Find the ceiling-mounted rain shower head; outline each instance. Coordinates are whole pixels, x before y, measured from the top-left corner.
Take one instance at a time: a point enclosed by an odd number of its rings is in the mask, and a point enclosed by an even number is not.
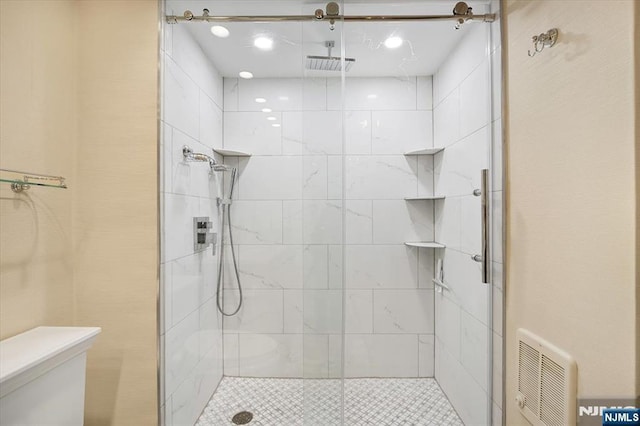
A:
[[[335,41],[326,41],[325,46],[328,50],[328,56],[307,56],[306,63],[306,68],[310,70],[325,71],[342,71],[342,64],[343,62],[341,57],[332,57],[331,54],[332,48],[335,47]],[[348,72],[356,61],[354,58],[344,58],[345,72]]]

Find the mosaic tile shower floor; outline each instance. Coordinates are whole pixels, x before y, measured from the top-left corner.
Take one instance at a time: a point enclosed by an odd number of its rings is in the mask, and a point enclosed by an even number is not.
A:
[[[195,426],[222,426],[233,425],[231,418],[240,411],[251,411],[254,416],[249,426],[338,426],[340,422],[340,381],[329,379],[306,379],[244,378],[224,377]],[[434,379],[346,379],[345,384],[345,426],[373,425],[380,426],[413,425],[464,426],[437,383]]]

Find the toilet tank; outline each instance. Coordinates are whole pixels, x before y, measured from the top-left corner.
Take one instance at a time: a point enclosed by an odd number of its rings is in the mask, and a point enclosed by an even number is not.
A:
[[[84,405],[86,353],[101,330],[97,327],[38,327],[0,342],[0,426],[56,425],[65,426],[82,425],[84,420]]]

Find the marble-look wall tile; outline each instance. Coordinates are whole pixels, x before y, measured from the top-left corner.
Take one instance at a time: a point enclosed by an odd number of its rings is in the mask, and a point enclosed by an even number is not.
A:
[[[164,57],[165,66],[164,81],[164,104],[163,118],[165,122],[173,127],[178,129],[194,138],[199,138],[199,100],[200,92],[198,86],[189,77],[177,63],[166,54]]]
[[[416,157],[392,156],[346,156],[346,199],[402,199],[406,197],[415,197],[417,193],[417,179],[416,175],[417,161]]]
[[[393,154],[400,155],[405,152],[418,150],[433,146],[433,130],[432,115],[431,111],[376,111],[372,113],[372,154]]]
[[[243,304],[240,310],[236,315],[225,318],[224,327],[226,331],[233,333],[283,333],[283,290],[250,290],[248,289],[243,292]],[[238,306],[239,296],[237,290],[224,290],[224,302],[225,310],[228,312]]]
[[[302,198],[303,187],[301,183],[303,175],[303,162],[301,157],[295,156],[255,156],[248,158],[239,159],[240,176],[238,180],[238,190],[237,197],[241,200],[296,200]]]
[[[324,289],[328,288],[329,260],[328,261],[329,250],[327,245],[319,245],[305,245],[303,251],[303,287],[306,289]]]
[[[223,336],[224,358],[224,376],[239,376],[239,334],[229,332],[225,329]]]
[[[328,378],[329,374],[329,335],[311,335],[305,334],[303,337],[303,378]]]
[[[415,76],[406,78],[348,78],[346,84],[345,110],[416,110],[416,87],[417,83]],[[329,78],[327,84],[327,109],[332,110],[340,110],[342,106],[342,81],[337,78]]]
[[[289,201],[285,199],[282,203],[282,244],[302,244],[303,240],[303,205],[302,200]]]
[[[282,127],[274,127],[272,122],[267,119],[267,115],[261,112],[225,112],[224,117],[224,148],[227,149],[248,152],[255,155],[280,155],[282,152]],[[280,112],[275,112],[270,115],[276,117],[278,123],[282,123],[282,116]]]
[[[283,309],[284,333],[288,334],[303,333],[303,317],[304,305],[303,290],[295,289],[297,290],[285,290],[283,294]]]
[[[287,153],[295,154],[316,155],[338,155],[342,153],[342,113],[338,111],[309,111],[301,112],[286,112],[282,113],[283,119],[283,139]]]
[[[224,91],[224,112],[238,112],[238,90],[239,78],[225,78],[223,83]]]
[[[198,336],[199,326],[199,315],[198,311],[194,311],[182,321],[166,332],[165,339],[165,390],[168,395],[173,394],[180,384],[194,370],[198,363],[199,359],[199,340]]]
[[[302,187],[302,198],[307,199],[327,199],[328,191],[328,174],[327,176],[328,158],[326,155],[318,155],[314,156],[303,156]]]
[[[239,244],[281,244],[283,236],[283,203],[280,201],[249,201],[239,200],[234,202],[231,212],[234,243]]]
[[[346,244],[371,244],[373,241],[373,202],[370,200],[348,200],[346,203]]]
[[[213,232],[220,232],[216,202],[222,182],[222,175],[211,173],[206,163],[186,163],[181,150],[185,144],[195,151],[211,155],[212,148],[223,147],[223,79],[185,27],[166,28],[164,41],[165,53],[162,57],[163,83],[161,158],[161,252],[162,266],[160,280],[161,302],[164,308],[161,366],[162,372],[160,384],[165,424],[194,424],[223,375],[223,346],[222,319],[216,308],[215,299],[217,256],[212,256],[210,251],[194,253],[193,242],[193,216],[208,216],[213,224]]]
[[[341,332],[342,328],[342,292],[338,290],[309,290],[305,289],[303,292],[304,304],[304,311],[303,315],[304,327],[305,334],[337,334]]]
[[[309,111],[326,109],[326,80],[322,78],[306,78],[302,79],[294,78],[260,78],[262,79],[238,80],[238,110],[243,111],[259,111],[266,107],[276,111]],[[266,103],[257,103],[255,98],[264,98]]]
[[[434,377],[435,365],[435,343],[433,334],[426,334],[424,335],[419,335],[419,377]]]
[[[345,153],[353,155],[364,155],[371,154],[372,148],[372,112],[368,111],[345,111],[345,130],[346,134],[345,147]]]
[[[491,97],[489,83],[490,79],[489,72],[489,59],[486,59],[460,84],[460,133],[462,137],[469,135],[477,130],[490,124],[491,105],[490,107]]]
[[[348,334],[346,338],[345,357],[345,373],[347,377],[418,377],[418,335],[358,334]]]
[[[303,202],[303,241],[307,244],[340,244],[342,240],[342,201],[338,200],[309,200]]]
[[[433,80],[431,76],[418,76],[417,79],[417,110],[433,110]]]
[[[303,369],[303,334],[269,334],[263,333],[261,334],[241,334],[239,338],[240,358],[240,375],[252,377],[302,377]]]
[[[349,290],[346,291],[346,300],[345,327],[346,333],[357,334],[373,333],[373,290]]]
[[[437,107],[455,88],[459,87],[460,83],[478,66],[485,60],[487,53],[487,33],[488,29],[486,25],[482,25],[467,29],[467,34],[456,48],[449,56],[446,61],[442,64],[434,76],[433,80],[434,86],[434,106]]]
[[[413,289],[417,288],[418,256],[418,249],[400,245],[346,245],[345,249],[346,275],[346,288],[351,289]]]
[[[373,327],[375,333],[422,334],[432,334],[434,330],[434,299],[432,290],[373,290]]]
[[[462,310],[461,315],[461,337],[460,360],[463,366],[481,387],[485,392],[489,390],[487,386],[487,377],[489,356],[488,337],[487,335],[488,329],[485,324],[480,322]]]
[[[203,51],[199,44],[194,41],[192,36],[187,28],[183,26],[173,27],[173,41],[172,58],[186,73],[195,84],[211,99],[221,108],[223,105],[223,81],[221,75]]]
[[[303,247],[299,245],[281,245],[243,245],[239,247],[239,271],[242,284],[244,289],[268,289],[291,288],[301,288],[303,281]]]
[[[223,113],[219,106],[209,97],[205,93],[201,91],[200,98],[199,136],[201,142],[208,147],[207,153],[211,156],[211,149],[216,148],[222,148],[223,138]]]
[[[376,244],[402,244],[408,241],[433,241],[434,235],[433,206],[433,201],[378,200],[373,201],[373,242]]]
[[[460,108],[459,89],[455,88],[434,110],[433,115],[434,147],[447,147],[460,139]]]
[[[225,332],[232,336],[224,369],[243,376],[318,377],[339,377],[341,364],[342,296],[346,297],[345,308],[346,333],[354,337],[351,371],[360,376],[404,376],[433,375],[433,356],[427,356],[428,338],[433,332],[433,254],[404,246],[406,240],[431,240],[434,236],[434,202],[406,202],[403,198],[434,194],[432,157],[403,156],[404,151],[433,146],[431,77],[348,79],[347,112],[340,111],[340,82],[336,79],[293,80],[284,79],[225,80],[225,148],[249,151],[254,156],[233,162],[239,169],[239,183],[232,208],[234,240],[238,245],[239,263],[246,294],[245,304],[237,317],[225,318]],[[400,310],[396,290],[413,294],[409,309]],[[230,308],[237,305],[238,292],[229,286],[224,298]],[[356,354],[376,354],[360,367],[355,366]],[[271,128],[267,118],[272,114],[281,127]],[[343,283],[343,253],[346,259],[346,279]],[[270,114],[259,112],[264,106],[274,109]],[[256,104],[256,97],[266,98],[266,104]],[[399,347],[402,355],[394,354],[393,347]],[[399,321],[404,331],[394,326]],[[346,139],[343,153],[343,130]],[[235,354],[236,362],[227,359]]]
[[[198,216],[199,202],[198,198],[184,195],[180,195],[165,193],[164,198],[164,206],[163,213],[164,223],[172,225],[163,227],[164,243],[162,253],[164,262],[187,256],[193,253],[192,229],[193,223],[193,217]]]

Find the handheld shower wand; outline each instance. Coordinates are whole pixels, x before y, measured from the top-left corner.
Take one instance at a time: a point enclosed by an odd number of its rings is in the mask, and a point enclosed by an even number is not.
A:
[[[183,148],[183,157],[185,161],[202,162],[208,162],[211,172],[222,172],[231,171],[229,193],[228,199],[223,196],[217,199],[217,205],[222,207],[221,220],[221,249],[218,258],[217,283],[216,290],[216,304],[220,313],[225,316],[232,316],[238,313],[242,306],[243,302],[243,291],[240,280],[235,251],[233,244],[233,238],[231,220],[231,206],[237,173],[237,168],[220,164],[212,157],[206,154],[196,153],[189,147],[185,145]],[[223,261],[224,263],[224,244],[222,244],[224,235],[225,222],[228,228],[229,242],[236,280],[238,284],[239,300],[237,308],[230,313],[224,311],[224,301],[222,285],[224,274]]]

